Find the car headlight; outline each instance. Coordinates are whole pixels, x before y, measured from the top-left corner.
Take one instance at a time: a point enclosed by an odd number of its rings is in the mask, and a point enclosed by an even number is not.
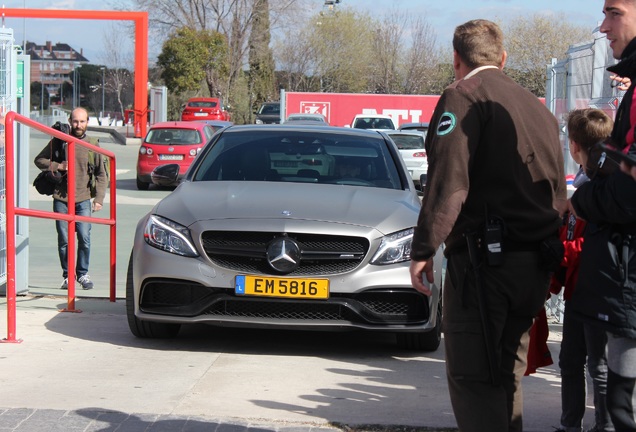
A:
[[[379,248],[371,261],[371,264],[379,265],[383,265],[396,263],[410,260],[411,248],[414,229],[410,227],[409,229],[401,231],[388,235],[383,238]]]
[[[255,124],[263,124],[263,121],[260,119],[256,119],[255,122]]]
[[[189,229],[165,218],[151,214],[146,224],[144,231],[144,239],[150,245],[164,251],[188,257],[195,257],[199,255],[194,246],[191,238]]]

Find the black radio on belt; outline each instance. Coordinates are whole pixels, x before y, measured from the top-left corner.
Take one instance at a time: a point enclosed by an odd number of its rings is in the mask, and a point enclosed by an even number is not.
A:
[[[490,266],[500,266],[504,263],[503,250],[504,224],[500,218],[492,217],[487,219],[484,229],[483,238],[483,246],[487,264]]]

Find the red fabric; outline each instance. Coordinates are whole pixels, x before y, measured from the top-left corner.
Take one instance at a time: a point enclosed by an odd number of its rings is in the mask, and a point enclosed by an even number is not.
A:
[[[551,281],[550,288],[550,292],[554,294],[559,294],[563,286],[564,288],[564,299],[569,300],[575,288],[578,276],[578,272],[580,261],[580,254],[583,243],[583,234],[587,223],[583,220],[575,217],[574,215],[568,214],[565,218],[566,222],[560,229],[560,237],[563,242],[565,251],[564,257],[561,266],[565,272],[564,280],[559,280],[558,274],[563,272],[556,272]]]
[[[538,368],[548,366],[554,364],[547,344],[547,340],[549,335],[549,330],[545,308],[542,308],[535,320],[530,330],[530,335],[527,360],[527,368],[525,374],[526,376],[536,372]]]

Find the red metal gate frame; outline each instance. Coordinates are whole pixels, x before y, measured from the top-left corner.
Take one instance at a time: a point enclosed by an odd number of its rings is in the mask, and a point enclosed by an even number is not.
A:
[[[0,342],[6,342],[18,343],[22,340],[16,340],[16,288],[15,284],[16,238],[16,216],[27,216],[67,221],[69,225],[68,232],[68,274],[72,278],[75,273],[75,222],[84,222],[110,225],[110,301],[115,302],[116,296],[116,162],[114,153],[78,139],[68,141],[68,160],[75,161],[75,145],[81,145],[110,158],[110,219],[81,216],[75,215],[75,187],[68,187],[68,214],[22,208],[15,206],[15,154],[14,150],[15,122],[38,130],[48,135],[62,139],[67,140],[69,136],[11,111],[5,115],[5,130],[6,136],[5,145],[6,175],[5,183],[6,196],[7,276],[6,298],[7,302],[7,337]],[[69,283],[67,306],[62,312],[82,312],[75,308],[75,283]],[[75,164],[71,163],[68,167],[67,181],[69,185],[75,184]]]
[[[56,19],[112,20],[135,21],[135,85],[134,94],[135,126],[139,124],[139,137],[144,137],[147,130],[147,121],[145,117],[148,107],[148,13],[136,11],[72,10],[2,8],[1,17],[23,18]]]

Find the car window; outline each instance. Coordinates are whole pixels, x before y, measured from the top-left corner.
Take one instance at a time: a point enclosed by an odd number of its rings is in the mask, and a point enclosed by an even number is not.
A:
[[[256,133],[224,133],[220,137],[203,157],[192,177],[192,181],[266,181],[316,183],[340,185],[349,185],[401,189],[401,183],[397,168],[384,140],[379,137],[361,137],[342,134],[320,134],[294,131],[284,132],[278,131],[265,134],[261,130]]]
[[[280,114],[280,105],[278,104],[264,104],[261,108],[259,114]]]
[[[213,108],[217,106],[217,102],[215,101],[194,101],[187,104],[191,107],[200,108]]]
[[[158,144],[183,145],[200,144],[203,142],[200,134],[197,130],[191,129],[181,129],[171,128],[169,129],[154,129],[150,130],[145,141],[150,144]]]
[[[403,135],[391,134],[390,137],[395,143],[398,149],[420,149],[424,148],[424,139],[422,136],[414,135]]]
[[[205,142],[207,143],[218,129],[220,128],[220,126],[217,128],[213,126],[209,125],[206,125],[203,130],[204,132],[205,138]]]

